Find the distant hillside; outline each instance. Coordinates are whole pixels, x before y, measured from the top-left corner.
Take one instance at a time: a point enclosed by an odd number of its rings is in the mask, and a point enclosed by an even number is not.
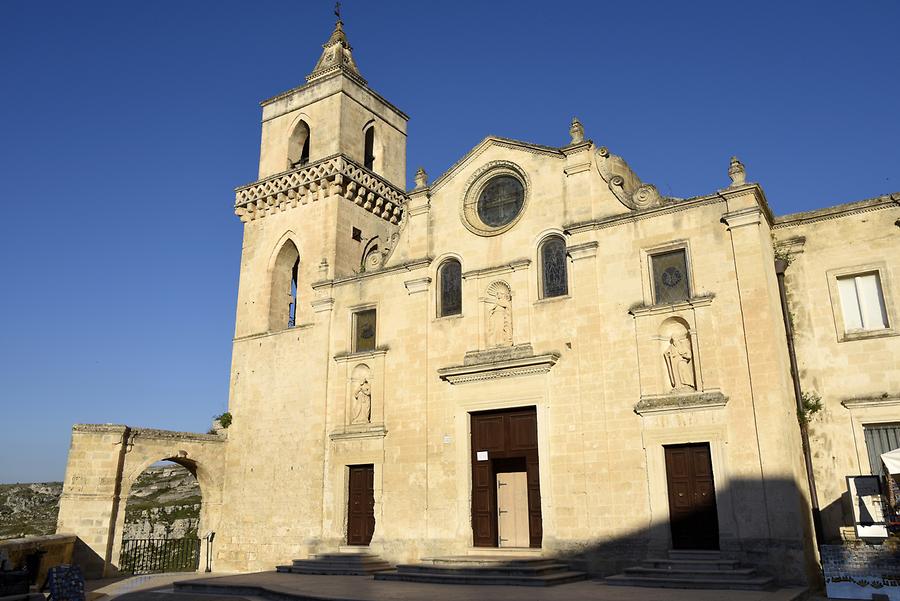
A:
[[[170,463],[162,466],[152,467],[141,474],[132,489],[125,510],[125,538],[180,538],[188,534],[197,535],[201,497],[199,486],[194,478],[185,468]],[[55,532],[62,482],[14,484],[0,485],[0,539],[34,535],[51,534]]]

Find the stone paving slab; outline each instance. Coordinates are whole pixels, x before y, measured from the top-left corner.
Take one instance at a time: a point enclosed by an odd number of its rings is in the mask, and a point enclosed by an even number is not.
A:
[[[371,576],[338,576],[291,574],[271,572],[256,573],[192,579],[190,585],[203,587],[203,592],[175,592],[170,589],[126,594],[118,601],[223,601],[224,596],[230,601],[240,597],[257,601],[261,598],[276,601],[462,601],[466,600],[515,601],[792,601],[802,599],[807,590],[799,587],[762,591],[671,589],[611,586],[597,579],[538,589],[528,587],[504,586],[440,585],[416,583],[375,581]],[[229,591],[236,596],[226,597],[225,591]]]

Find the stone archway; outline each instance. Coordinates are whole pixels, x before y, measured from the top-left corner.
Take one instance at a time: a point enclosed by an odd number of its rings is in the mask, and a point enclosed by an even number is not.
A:
[[[137,477],[155,462],[166,460],[185,466],[197,478],[203,497],[199,527],[203,532],[216,530],[220,519],[225,436],[136,428],[120,425],[74,425],[56,532],[77,535],[83,544],[77,546],[75,561],[82,565],[88,576],[111,576],[117,573],[125,518],[125,503]]]

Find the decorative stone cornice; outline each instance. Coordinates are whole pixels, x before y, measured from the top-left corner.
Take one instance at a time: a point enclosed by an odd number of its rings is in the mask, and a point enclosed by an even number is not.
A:
[[[285,210],[321,200],[331,195],[338,195],[393,224],[399,224],[402,218],[404,206],[408,198],[404,192],[342,154],[337,154],[291,170],[280,173],[236,189],[235,214],[245,223]]]
[[[714,293],[696,297],[687,300],[669,304],[649,305],[640,304],[633,306],[629,309],[629,313],[634,317],[669,313],[673,313],[681,311],[710,305],[715,297]]]
[[[635,405],[634,412],[642,416],[698,410],[719,409],[724,408],[728,401],[727,397],[717,390],[698,392],[685,394],[681,393],[675,393],[660,395],[642,395],[640,401]]]
[[[332,441],[353,440],[372,438],[382,438],[386,436],[387,430],[383,424],[364,424],[360,425],[351,425],[340,428],[330,433],[329,437]]]
[[[754,206],[727,213],[722,216],[722,222],[726,224],[728,230],[749,225],[756,225],[762,222],[763,211],[758,207]]]
[[[389,349],[387,348],[377,348],[377,349],[370,351],[337,354],[333,358],[336,362],[340,363],[373,358],[378,357],[384,357],[387,353]]]
[[[723,199],[718,194],[709,196],[701,196],[680,200],[673,203],[647,209],[635,210],[595,220],[565,224],[562,229],[571,234],[581,233],[587,231],[604,229],[638,221],[672,214],[677,212],[694,209],[713,204],[723,203]]]
[[[869,408],[893,406],[900,405],[900,395],[891,395],[885,393],[879,396],[863,397],[851,398],[841,401],[841,405],[849,410]]]
[[[598,251],[599,243],[600,242],[594,241],[587,242],[567,247],[567,252],[573,260],[578,260],[595,257]]]
[[[462,279],[483,277],[512,272],[521,269],[527,269],[531,263],[531,259],[523,258],[501,265],[468,271],[461,274]]]
[[[530,344],[467,353],[463,365],[437,369],[440,378],[452,384],[458,384],[509,377],[547,373],[553,367],[560,357],[559,353],[549,353],[538,355],[532,354]]]
[[[409,295],[415,294],[427,291],[432,280],[429,276],[406,281],[404,283]]]
[[[775,218],[774,229],[780,229],[827,220],[840,218],[852,215],[900,207],[900,191],[868,199],[838,205],[815,210],[785,215]]]
[[[323,298],[314,300],[310,303],[312,307],[314,312],[323,312],[330,311],[333,309],[335,302],[334,298],[328,297],[330,298]]]

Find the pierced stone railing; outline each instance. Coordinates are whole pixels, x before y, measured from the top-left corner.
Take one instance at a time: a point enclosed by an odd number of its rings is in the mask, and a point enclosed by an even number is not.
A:
[[[334,155],[235,189],[235,213],[244,223],[297,206],[319,201],[330,195],[339,195],[393,224],[399,224],[407,197],[403,191],[342,155]]]

